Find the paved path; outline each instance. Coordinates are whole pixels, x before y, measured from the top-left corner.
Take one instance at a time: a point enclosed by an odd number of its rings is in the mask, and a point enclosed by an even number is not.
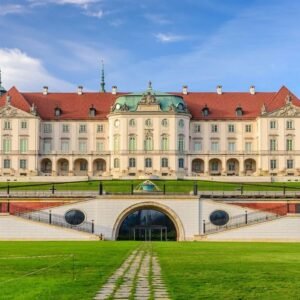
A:
[[[115,299],[150,300],[168,300],[170,299],[164,283],[161,277],[161,269],[157,258],[148,245],[144,245],[139,249],[133,251],[121,266],[108,280],[102,287],[95,297],[95,300]]]

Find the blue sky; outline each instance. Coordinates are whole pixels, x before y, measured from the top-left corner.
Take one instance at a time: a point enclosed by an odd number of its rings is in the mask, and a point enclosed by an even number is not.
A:
[[[94,91],[99,90],[101,59],[105,62],[106,88],[109,92],[112,85],[117,85],[120,91],[137,91],[145,89],[149,80],[153,82],[154,88],[164,91],[180,91],[182,86],[186,84],[192,91],[214,91],[216,86],[222,84],[225,91],[247,91],[250,85],[255,85],[261,91],[277,91],[283,83],[300,96],[299,76],[300,72],[300,1],[284,0],[172,0],[0,0],[0,65],[4,87],[8,88],[15,84],[21,91],[40,91],[43,85],[48,85],[51,91],[75,91],[78,84],[82,84],[86,90]]]

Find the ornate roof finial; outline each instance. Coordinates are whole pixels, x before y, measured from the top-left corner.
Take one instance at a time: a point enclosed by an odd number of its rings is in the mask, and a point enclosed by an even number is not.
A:
[[[151,90],[152,90],[152,82],[150,80],[148,83],[148,89]]]
[[[104,63],[102,59],[101,61],[102,65],[101,78],[101,85],[100,83],[101,87],[100,92],[106,92],[105,87],[105,80],[104,67]]]

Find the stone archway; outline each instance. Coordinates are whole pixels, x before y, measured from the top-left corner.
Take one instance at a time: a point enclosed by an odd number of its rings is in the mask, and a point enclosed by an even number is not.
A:
[[[117,240],[121,226],[126,218],[127,217],[131,214],[139,210],[150,209],[158,211],[164,214],[171,220],[175,227],[176,231],[177,242],[178,241],[184,241],[185,239],[185,234],[183,225],[177,214],[171,209],[168,207],[160,203],[150,202],[141,202],[143,203],[138,203],[131,206],[124,210],[118,217],[114,225],[113,229],[112,238],[113,240]]]
[[[100,159],[95,159],[93,162],[93,176],[97,176],[102,175],[105,171],[106,173],[106,161],[104,159],[98,158]]]
[[[45,158],[41,160],[41,172],[45,174],[51,175],[52,173],[52,162],[49,158]]]
[[[88,174],[88,161],[86,159],[78,158],[80,159],[76,159],[74,162],[73,172],[75,176],[87,176]]]
[[[220,159],[214,158],[209,161],[209,175],[221,175],[222,171],[222,163]]]
[[[68,176],[69,174],[69,161],[67,159],[63,158],[62,158],[57,161],[57,174],[60,176]]]
[[[256,161],[254,159],[250,158],[244,161],[244,167],[245,175],[251,176],[252,175],[256,172]]]
[[[239,161],[237,159],[233,158],[229,159],[228,159],[226,163],[226,174],[229,175],[239,175]]]
[[[194,173],[201,174],[199,173],[204,173],[204,161],[201,159],[193,159],[192,162],[192,172]]]

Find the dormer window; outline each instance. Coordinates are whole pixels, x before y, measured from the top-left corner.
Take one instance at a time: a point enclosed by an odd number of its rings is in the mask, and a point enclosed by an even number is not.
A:
[[[89,116],[91,117],[95,117],[96,115],[96,110],[93,105],[89,108]]]
[[[209,114],[209,109],[206,104],[205,106],[202,110],[202,115],[204,116],[208,116]]]
[[[61,116],[62,111],[61,110],[59,107],[56,107],[54,111],[55,117],[57,117]]]
[[[243,114],[243,110],[241,106],[239,105],[236,109],[236,116],[242,116]]]

